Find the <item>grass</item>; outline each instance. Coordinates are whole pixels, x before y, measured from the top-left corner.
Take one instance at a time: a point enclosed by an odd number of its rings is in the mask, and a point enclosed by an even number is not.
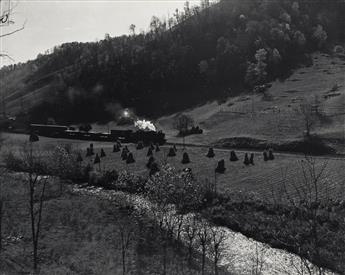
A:
[[[207,148],[197,147],[187,147],[185,151],[179,145],[176,157],[167,158],[169,146],[162,146],[160,152],[153,155],[160,164],[169,163],[178,169],[191,168],[198,182],[204,181],[217,182],[219,196],[214,200],[210,200],[203,210],[205,217],[219,225],[224,225],[233,230],[241,232],[247,236],[269,244],[275,247],[287,249],[292,252],[299,253],[294,244],[294,236],[308,236],[309,228],[303,213],[295,215],[301,209],[282,204],[286,198],[282,195],[287,191],[289,195],[296,197],[300,186],[304,179],[301,169],[305,161],[303,157],[290,155],[275,154],[275,160],[264,162],[261,152],[255,152],[254,165],[245,166],[243,163],[244,151],[236,151],[240,160],[236,162],[229,162],[229,150],[215,150],[216,157],[212,159],[206,158]],[[328,236],[331,230],[334,241],[323,241],[322,248],[325,256],[323,262],[313,262],[337,270],[342,270],[342,249],[338,255],[331,256],[336,245],[335,241],[343,242],[343,231],[336,226],[343,223],[337,221],[343,217],[343,203],[338,204],[336,214],[333,210],[332,202],[322,209],[320,230],[326,229]],[[102,147],[107,156],[101,159],[100,169],[105,170],[115,170],[119,172],[126,170],[135,174],[147,177],[149,172],[145,165],[148,160],[146,154],[148,149],[136,150],[135,145],[127,145],[137,161],[133,164],[126,164],[120,157],[120,153],[112,153],[112,144],[106,143],[94,143],[95,153],[100,153]],[[343,199],[345,193],[343,159],[314,158],[317,170],[326,165],[326,169],[321,181],[320,193],[324,199]],[[221,158],[225,159],[226,172],[221,175],[215,175],[214,172],[217,162]],[[80,142],[79,147],[83,151],[84,165],[88,163],[92,165],[94,157],[85,158],[87,142]],[[58,140],[43,138],[35,146],[49,147],[51,142],[63,142]],[[186,165],[181,164],[182,156],[187,151],[192,162]],[[76,207],[68,207],[67,213],[70,213],[72,208],[79,213],[84,206],[76,203]],[[309,239],[303,238],[301,242],[303,246],[308,244]],[[288,245],[278,242],[276,237],[289,243]],[[96,223],[108,227],[96,219]],[[94,205],[97,200],[93,199],[90,204]],[[73,228],[81,227],[77,224],[73,224]],[[87,247],[82,253],[84,255],[88,251]],[[95,164],[94,169],[98,170],[99,166]],[[86,209],[87,213],[96,211]],[[305,256],[309,257],[305,252],[301,252]],[[71,201],[70,196],[66,200]],[[55,213],[53,209],[48,211]],[[60,215],[54,215],[54,219]],[[71,223],[75,219],[69,219]],[[96,250],[93,246],[90,250]],[[98,233],[92,231],[93,235]],[[59,209],[59,213],[64,211]]]
[[[50,181],[43,213],[42,236],[39,246],[40,268],[40,274],[122,274],[122,268],[121,245],[119,228],[124,225],[133,230],[132,239],[129,246],[126,263],[127,271],[136,274],[162,274],[162,245],[158,229],[148,217],[135,215],[128,207],[120,202],[112,202],[98,199],[94,197],[76,195],[67,189],[62,196],[57,196],[57,181]],[[26,194],[22,178],[11,174],[1,176],[2,187],[7,193],[5,208],[5,216],[3,232],[4,240],[4,247],[0,255],[0,274],[26,274],[32,272],[30,223],[27,206]],[[185,258],[185,248],[175,242],[169,242],[167,252],[167,274],[195,274],[199,272],[198,254],[195,254],[194,267],[188,267]]]
[[[191,163],[184,165],[181,163],[183,151],[182,147],[178,146],[177,157],[167,157],[169,146],[163,146],[160,152],[154,153],[154,157],[158,163],[162,165],[168,163],[178,169],[191,168],[195,176],[201,181],[209,181],[213,183],[216,180],[219,192],[232,192],[255,193],[264,198],[272,198],[272,192],[279,193],[281,189],[288,185],[288,190],[293,194],[295,193],[294,186],[302,183],[302,174],[301,165],[304,157],[279,154],[276,154],[274,161],[264,162],[262,152],[255,152],[254,161],[255,165],[246,166],[243,164],[244,152],[236,152],[239,158],[239,162],[229,162],[230,153],[226,150],[215,150],[216,157],[212,159],[206,157],[208,149],[197,147],[189,147],[185,150],[189,155]],[[102,158],[100,167],[104,170],[113,170],[120,171],[125,170],[146,177],[149,172],[146,166],[148,159],[146,155],[148,149],[136,150],[135,145],[128,145],[129,150],[133,153],[134,159],[137,161],[133,164],[126,164],[126,162],[121,160],[120,153],[113,153],[110,144],[107,148],[103,145],[102,147],[96,147],[95,152],[100,154],[100,148],[104,149],[106,153],[106,157]],[[327,163],[326,173],[327,177],[326,185],[328,194],[333,198],[340,199],[344,197],[345,191],[345,172],[343,168],[343,160],[333,159],[316,158],[318,168]],[[214,171],[219,159],[224,159],[226,170],[224,174],[219,174],[215,175]],[[89,163],[92,165],[94,157],[84,158],[84,164]],[[98,165],[95,165],[94,169],[98,169]]]
[[[302,116],[295,112],[298,107],[302,98],[313,99],[316,95],[321,101],[321,109],[326,115],[331,116],[331,120],[327,124],[317,123],[312,132],[327,139],[330,137],[339,136],[344,140],[344,112],[345,106],[344,102],[345,91],[344,86],[338,87],[339,96],[326,99],[324,96],[337,84],[344,83],[344,63],[338,58],[314,54],[314,66],[297,69],[287,80],[282,82],[278,81],[273,82],[271,87],[267,92],[272,96],[271,101],[266,101],[261,95],[249,96],[249,100],[244,96],[233,97],[220,106],[215,102],[210,103],[184,111],[189,115],[204,129],[204,134],[186,137],[186,142],[196,144],[208,144],[213,143],[221,139],[241,136],[259,139],[264,139],[268,142],[278,143],[300,139],[303,135],[304,128]],[[179,141],[172,126],[174,115],[163,117],[156,124],[167,133],[169,141],[174,142]],[[345,153],[344,146],[336,146],[337,152]],[[329,75],[322,71],[328,69]],[[337,113],[339,116],[334,117]]]
[[[302,172],[301,168],[304,158],[303,156],[276,153],[274,161],[264,162],[262,152],[253,152],[255,156],[254,161],[255,165],[245,166],[243,163],[245,151],[237,151],[239,162],[229,162],[230,153],[229,150],[215,149],[215,158],[207,158],[206,156],[208,149],[201,147],[187,147],[186,151],[189,155],[191,163],[184,165],[181,163],[183,151],[182,146],[178,146],[177,157],[167,157],[169,146],[162,146],[160,152],[154,152],[154,157],[160,165],[168,163],[177,169],[191,168],[199,181],[209,181],[214,184],[215,179],[215,175],[214,171],[220,159],[224,159],[226,170],[224,174],[217,174],[216,179],[219,192],[231,192],[254,193],[263,198],[272,199],[272,192],[279,193],[287,185],[289,191],[295,195],[295,187],[302,182]],[[126,145],[132,153],[136,162],[132,164],[126,164],[126,162],[121,160],[120,153],[112,153],[112,143],[94,142],[95,153],[99,154],[102,147],[105,152],[107,157],[101,158],[101,170],[115,170],[119,172],[126,170],[133,173],[147,177],[150,171],[145,167],[148,160],[146,154],[148,149],[136,150],[135,145],[131,144]],[[345,178],[344,159],[315,157],[318,168],[326,163],[326,172],[325,187],[327,187],[327,196],[337,199],[343,199],[345,195]],[[93,166],[94,157],[85,158],[86,150],[90,143],[83,141],[44,138],[40,136],[40,141],[36,144],[42,148],[50,148],[56,144],[71,143],[76,148],[81,150],[83,159],[83,165],[89,164]],[[6,142],[3,150],[18,150],[18,144],[28,139],[28,135],[6,134]],[[96,165],[94,167],[97,171],[100,167]]]

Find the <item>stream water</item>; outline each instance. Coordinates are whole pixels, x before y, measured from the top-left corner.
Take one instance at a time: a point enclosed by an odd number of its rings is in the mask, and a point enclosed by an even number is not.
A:
[[[257,275],[302,275],[319,274],[319,268],[311,263],[295,254],[279,249],[273,248],[263,243],[259,242],[247,237],[240,233],[236,232],[224,227],[212,227],[216,230],[223,230],[225,239],[222,244],[222,248],[223,254],[219,265],[225,267],[231,274],[250,275],[256,274]],[[131,204],[138,211],[150,212],[155,205],[141,196],[115,191],[104,190],[101,188],[81,188],[75,185],[73,192],[84,195],[91,195],[106,199],[113,201],[117,200],[126,201]],[[323,269],[321,274],[328,275],[337,274]],[[170,215],[175,215],[174,210],[171,210]],[[187,220],[187,214],[184,219]]]

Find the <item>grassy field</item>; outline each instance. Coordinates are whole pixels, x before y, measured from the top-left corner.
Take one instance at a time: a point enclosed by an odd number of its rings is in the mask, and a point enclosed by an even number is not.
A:
[[[191,163],[185,165],[181,164],[183,148],[178,146],[177,157],[167,157],[169,147],[162,147],[160,152],[154,153],[154,157],[160,165],[167,163],[178,169],[191,168],[197,178],[201,181],[217,182],[218,191],[223,192],[227,191],[234,192],[240,191],[245,193],[250,192],[256,193],[261,196],[271,198],[273,193],[279,194],[286,183],[288,188],[291,192],[295,191],[294,185],[298,186],[303,181],[302,172],[303,157],[291,155],[276,154],[275,160],[265,162],[261,153],[256,152],[254,160],[255,165],[246,166],[243,164],[244,152],[236,152],[240,161],[234,162],[230,162],[230,152],[226,150],[215,150],[216,157],[212,159],[206,157],[207,152],[207,148],[189,147],[185,150],[189,155]],[[326,166],[325,172],[322,179],[325,183],[324,196],[328,196],[338,198],[344,198],[345,192],[345,182],[344,159],[330,159],[316,158],[316,169],[319,170],[322,166]],[[118,171],[125,170],[146,176],[148,175],[148,170],[145,165],[148,161],[147,152],[147,148],[137,151],[134,145],[127,145],[136,160],[135,164],[126,164],[126,162],[121,160],[120,153],[112,153],[111,148],[104,147],[107,156],[101,159],[101,169],[109,170],[114,169]],[[219,159],[224,159],[226,170],[224,174],[214,174]],[[93,157],[84,159],[84,163],[90,162],[92,165]],[[100,147],[96,148],[96,152],[100,152]],[[97,164],[94,168],[98,169]]]
[[[39,247],[39,266],[41,274],[122,274],[122,257],[120,229],[132,232],[127,252],[126,263],[127,274],[162,274],[163,270],[162,257],[163,249],[159,231],[153,222],[145,216],[136,214],[120,201],[114,202],[95,198],[97,197],[77,195],[67,186],[63,195],[58,195],[57,182],[51,181],[47,189],[43,213],[41,236]],[[11,174],[1,174],[2,192],[6,191],[6,199],[4,207],[3,231],[3,248],[0,254],[0,274],[31,274],[32,268],[30,219],[27,205],[28,201],[24,183],[21,176]],[[199,258],[198,254],[194,255],[194,267],[188,267],[186,260],[186,253],[185,248],[171,241],[167,248],[167,268],[168,274],[198,274]]]
[[[169,146],[162,146],[160,152],[154,152],[154,157],[159,165],[169,164],[177,169],[190,168],[199,181],[208,181],[212,183],[216,180],[218,191],[223,192],[233,192],[254,193],[266,198],[272,198],[273,193],[279,197],[283,189],[287,188],[290,193],[296,196],[296,189],[303,181],[303,172],[302,168],[305,162],[304,156],[288,154],[281,154],[275,153],[275,160],[264,162],[262,152],[255,152],[254,165],[245,166],[243,163],[245,151],[236,151],[239,161],[235,162],[230,162],[230,150],[215,149],[215,158],[207,158],[206,156],[208,149],[201,147],[186,147],[185,151],[189,154],[191,163],[183,165],[181,162],[184,150],[181,146],[177,146],[178,149],[176,157],[167,157]],[[148,160],[147,154],[148,148],[137,150],[135,144],[128,144],[127,146],[132,153],[136,162],[132,164],[128,164],[120,158],[121,153],[112,153],[112,143],[94,142],[95,153],[99,154],[102,147],[105,152],[107,157],[101,158],[101,165],[93,165],[94,157],[85,157],[86,153],[86,149],[90,143],[85,141],[76,141],[57,139],[53,139],[41,137],[37,145],[43,148],[50,148],[55,145],[63,143],[69,143],[73,144],[74,148],[79,149],[83,158],[83,166],[89,163],[96,169],[121,171],[126,170],[133,173],[147,177],[150,171],[145,167]],[[319,191],[326,197],[341,199],[345,197],[345,160],[341,158],[314,157],[316,172],[325,166],[325,170],[322,177],[323,189]],[[12,135],[7,134],[5,150],[12,147],[18,149],[18,145],[29,138],[25,135]],[[225,160],[225,164],[226,170],[224,174],[215,174],[214,172],[218,162],[221,158]]]
[[[181,146],[177,146],[177,157],[166,157],[170,146],[161,146],[161,151],[154,153],[154,157],[160,165],[169,164],[179,170],[190,167],[199,182],[207,181],[213,184],[216,182],[219,196],[226,199],[215,200],[205,211],[205,217],[219,225],[226,226],[233,230],[241,232],[247,236],[279,248],[283,248],[298,254],[295,247],[285,246],[276,240],[278,234],[279,239],[295,244],[294,236],[291,232],[296,233],[294,228],[298,228],[298,234],[309,234],[308,220],[302,214],[297,220],[290,204],[282,205],[285,193],[297,197],[304,183],[303,168],[308,161],[301,155],[275,153],[275,160],[265,162],[261,152],[255,152],[254,165],[244,166],[243,161],[245,151],[237,150],[238,162],[229,162],[230,150],[215,149],[215,158],[210,159],[206,157],[207,147],[188,147],[184,150]],[[103,217],[103,209],[109,209],[107,202],[101,202],[94,198],[82,198],[67,194],[62,200],[53,196],[49,201],[49,205],[53,204],[53,208],[47,210],[47,220],[52,215],[53,228],[59,228],[60,216],[66,210],[70,216],[76,210],[75,218],[81,216],[81,220],[68,217],[68,224],[72,224],[70,228],[52,233],[50,238],[57,236],[67,239],[69,244],[69,230],[79,229],[90,224],[92,228],[113,227],[112,221],[107,219],[109,212],[105,212]],[[73,145],[80,150],[83,159],[83,165],[90,164],[96,170],[115,170],[120,172],[124,170],[147,177],[149,172],[146,166],[148,159],[147,155],[148,147],[138,151],[133,143],[127,145],[133,155],[136,162],[130,165],[121,160],[120,152],[112,153],[112,143],[93,143],[95,152],[99,154],[102,148],[107,155],[101,159],[101,164],[93,165],[94,157],[85,157],[87,147],[91,143],[83,141],[71,141]],[[318,186],[319,195],[326,199],[333,198],[343,200],[345,193],[344,158],[318,157],[313,159],[316,173],[325,168]],[[19,143],[28,140],[28,135],[6,135],[4,150],[14,151],[20,148]],[[48,148],[58,144],[69,143],[69,140],[53,139],[40,137],[40,141],[34,144],[35,147]],[[334,257],[327,254],[323,265],[337,270],[342,270],[341,255]],[[75,264],[80,264],[80,258],[83,262],[86,255],[104,240],[105,235],[100,235],[95,246],[90,246],[81,252],[75,252],[78,258]],[[226,172],[221,175],[215,175],[214,170],[219,159],[225,159]],[[341,220],[343,215],[342,204],[334,204],[340,209],[335,216],[331,207],[324,210],[332,213],[328,217]],[[335,244],[326,241],[322,248],[326,254],[334,250]],[[190,164],[182,165],[181,160],[184,152],[188,153],[191,160]],[[343,241],[341,227],[333,232],[339,240]],[[12,257],[21,251],[27,251],[29,247],[28,243],[26,247],[19,251],[18,246],[14,246],[17,252],[11,253]],[[335,223],[329,222],[327,226],[321,225],[320,230],[331,228]],[[102,221],[95,218],[96,225],[90,222],[91,217],[98,217],[98,212]],[[93,265],[98,265],[98,259],[92,260],[84,260]],[[85,233],[85,236],[102,234],[90,229],[92,233]],[[50,255],[46,258],[51,259],[50,248],[42,253]],[[42,247],[55,247],[48,240],[48,244]],[[82,232],[81,242],[85,243],[84,236]],[[110,216],[117,218],[118,212]],[[250,193],[256,194],[256,196],[246,196]],[[279,204],[271,204],[273,199]],[[87,209],[91,205],[97,208]],[[158,252],[155,257],[161,259]],[[87,267],[95,270],[99,267]],[[27,266],[30,259],[27,255]],[[50,268],[54,262],[49,262]],[[84,271],[77,270],[82,275]],[[70,268],[69,261],[66,267]],[[16,195],[21,194],[15,190]],[[227,192],[233,193],[228,196]],[[78,253],[84,254],[79,257]],[[303,245],[309,245],[304,243],[302,238]],[[151,257],[148,261],[153,261]],[[73,204],[76,199],[77,203]]]

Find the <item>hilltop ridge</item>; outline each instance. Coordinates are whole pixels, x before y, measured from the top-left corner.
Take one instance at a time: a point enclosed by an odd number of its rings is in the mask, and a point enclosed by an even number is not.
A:
[[[165,21],[153,16],[150,26],[150,32],[112,38],[107,35],[103,41],[88,43],[67,43],[55,47],[51,54],[39,55],[36,59],[26,63],[5,67],[0,70],[2,111],[8,115],[15,115],[21,112],[28,113],[30,122],[45,123],[49,117],[54,118],[57,123],[69,123],[105,121],[114,119],[113,109],[114,103],[121,108],[132,108],[139,115],[151,118],[155,118],[216,99],[224,99],[242,93],[251,93],[254,86],[263,84],[278,78],[285,78],[296,68],[302,64],[312,64],[311,53],[317,50],[328,51],[344,41],[342,18],[345,10],[343,1],[334,0],[325,2],[315,1],[263,1],[259,0],[247,1],[234,0],[230,1],[223,0],[213,5],[202,8],[185,6],[184,12],[178,12]]]

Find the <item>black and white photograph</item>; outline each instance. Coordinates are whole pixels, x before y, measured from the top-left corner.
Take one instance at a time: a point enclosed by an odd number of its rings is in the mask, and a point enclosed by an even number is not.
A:
[[[0,275],[345,275],[345,0],[0,0]]]

